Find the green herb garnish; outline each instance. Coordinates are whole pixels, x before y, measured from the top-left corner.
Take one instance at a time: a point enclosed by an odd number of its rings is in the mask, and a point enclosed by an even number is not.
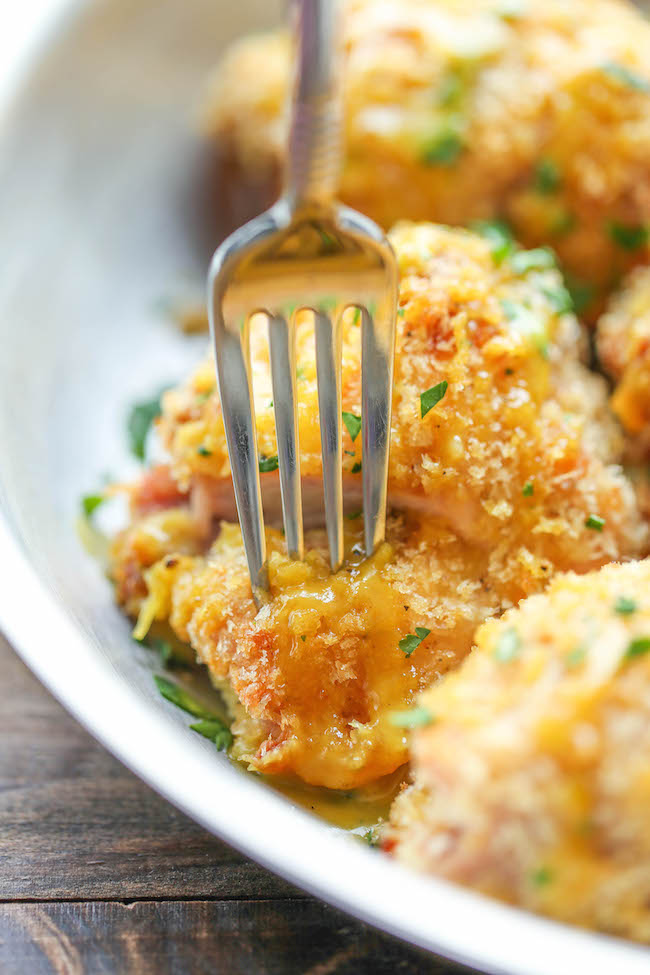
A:
[[[585,527],[600,532],[602,532],[604,526],[606,522],[604,518],[598,515],[594,514],[590,514],[585,521]]]
[[[602,65],[602,69],[607,75],[629,88],[649,94],[650,94],[650,82],[624,65],[616,62],[608,62]]]
[[[351,473],[354,474],[359,473],[362,469],[362,463],[360,462],[355,462],[355,463],[351,469]]]
[[[350,412],[343,411],[342,416],[343,422],[353,442],[355,441],[361,429],[362,422],[361,417]]]
[[[522,489],[522,495],[525,497],[532,497],[534,493],[534,486],[532,482],[528,481]]]
[[[438,104],[444,108],[450,108],[457,107],[462,98],[465,88],[464,80],[460,72],[451,69],[442,80],[438,90]]]
[[[226,751],[231,746],[233,739],[232,733],[227,725],[219,719],[215,717],[190,725],[190,729],[214,742],[218,751]]]
[[[272,472],[278,469],[279,464],[277,455],[268,456],[260,455],[259,460],[259,470],[261,473]]]
[[[635,612],[638,608],[638,604],[636,600],[630,597],[623,595],[617,597],[614,606],[614,611],[619,614],[624,615],[629,615]]]
[[[641,637],[630,640],[623,659],[628,660],[644,655],[650,651],[650,637]]]
[[[81,506],[84,514],[87,518],[91,517],[94,512],[106,499],[104,495],[98,494],[91,494],[81,497]]]
[[[424,392],[420,395],[420,399],[421,419],[444,398],[448,388],[448,382],[444,380]]]
[[[154,421],[161,413],[161,402],[162,390],[157,396],[149,400],[136,403],[131,408],[127,420],[127,430],[131,452],[140,460],[144,460],[147,435]]]
[[[346,515],[347,519],[350,520],[358,519],[362,514],[362,510],[358,510]]]
[[[577,219],[571,211],[565,209],[561,209],[554,214],[549,225],[549,235],[556,237],[563,237],[576,227]]]
[[[390,722],[393,726],[407,729],[411,729],[428,726],[435,720],[433,715],[426,709],[422,707],[416,707],[408,710],[392,712],[389,717]]]
[[[181,686],[159,675],[154,675],[154,680],[159,691],[163,697],[181,709],[194,716],[202,719],[211,720],[219,720],[216,716]]]
[[[511,626],[501,634],[494,650],[494,656],[499,662],[504,663],[511,661],[519,654],[521,647],[521,642],[518,632]]]
[[[516,274],[525,274],[533,270],[547,270],[556,266],[556,261],[554,253],[548,248],[541,247],[536,249],[518,251],[513,254],[510,260],[511,267]]]
[[[540,195],[551,195],[557,191],[561,183],[561,178],[559,169],[556,163],[550,159],[541,159],[536,165],[533,176],[533,187]]]
[[[538,887],[545,886],[553,880],[553,873],[546,867],[540,867],[533,872],[531,876],[531,880],[534,885]]]
[[[431,632],[429,629],[422,627],[415,627],[415,633],[409,634],[399,641],[398,646],[404,653],[407,658],[418,648],[423,641]]]
[[[360,321],[361,315],[361,311],[358,307],[354,309],[353,318],[353,323],[354,325],[358,325]]]
[[[463,152],[463,142],[458,133],[450,128],[443,130],[429,141],[422,150],[421,159],[424,164],[430,166],[452,166]]]
[[[504,221],[496,220],[482,220],[471,223],[470,228],[484,238],[489,244],[494,263],[498,266],[512,253],[515,247],[514,239],[510,228]]]
[[[197,454],[203,457],[207,457],[212,456],[212,451],[203,445],[200,445],[197,449]]]
[[[649,231],[647,226],[640,224],[624,224],[610,219],[606,225],[609,236],[618,246],[627,251],[636,251],[645,245],[648,241]]]
[[[522,337],[532,341],[544,358],[548,358],[548,338],[545,326],[531,310],[524,305],[507,299],[501,299],[501,307],[508,320]]]
[[[574,309],[577,315],[580,315],[590,304],[594,296],[594,286],[588,282],[579,279],[567,274],[565,278],[567,288],[571,297]]]
[[[553,288],[542,288],[543,293],[551,305],[556,314],[566,314],[573,311],[573,300],[569,291],[562,285],[558,285]]]

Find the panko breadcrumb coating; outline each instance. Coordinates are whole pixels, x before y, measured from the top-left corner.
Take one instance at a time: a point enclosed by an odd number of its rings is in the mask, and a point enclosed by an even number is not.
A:
[[[616,464],[622,441],[607,408],[605,384],[579,361],[583,333],[568,311],[562,283],[548,251],[495,252],[494,243],[473,234],[429,225],[402,224],[392,234],[401,272],[389,487],[390,505],[403,514],[391,517],[386,544],[366,563],[360,556],[360,441],[353,422],[344,439],[345,492],[357,511],[347,518],[349,563],[335,576],[329,573],[323,532],[309,530],[305,563],[288,561],[281,534],[269,528],[271,599],[257,612],[254,606],[239,531],[226,523],[234,518],[230,472],[212,363],[206,362],[186,385],[166,394],[158,430],[171,455],[171,469],[160,466],[145,474],[132,493],[133,522],[114,542],[112,571],[119,599],[131,615],[139,614],[136,636],[143,637],[152,621],[168,620],[179,639],[189,642],[218,685],[228,687],[241,703],[234,727],[234,754],[260,771],[295,775],[311,783],[346,789],[393,772],[406,758],[406,734],[390,724],[389,714],[465,657],[477,625],[544,587],[559,569],[585,570],[640,552],[646,536],[631,487]],[[320,439],[312,335],[308,320],[298,323],[300,457],[307,510],[322,521]],[[276,452],[268,352],[261,328],[253,332],[252,366],[260,453],[269,460]],[[358,417],[360,399],[359,328],[350,310],[343,331],[343,404],[345,412]],[[444,395],[424,416],[420,395],[437,387]],[[409,656],[398,644],[419,629],[428,632]],[[277,493],[277,471],[261,474],[263,497]]]
[[[423,695],[411,718],[421,725],[412,740],[413,783],[395,800],[384,842],[403,863],[558,919],[648,943],[650,936],[650,561],[608,566],[593,574],[558,576],[545,594],[531,597],[496,621],[487,621],[476,634],[476,647],[461,667]]]
[[[149,595],[143,604],[136,635],[142,637],[153,620],[167,620],[178,638],[190,644],[218,687],[227,687],[240,703],[232,729],[235,736],[233,756],[260,772],[296,776],[309,783],[342,790],[360,786],[391,773],[407,760],[406,735],[390,723],[391,711],[414,701],[416,694],[461,660],[469,649],[475,627],[487,616],[500,612],[506,604],[498,591],[498,580],[490,580],[488,552],[465,544],[435,524],[423,526],[391,518],[387,539],[369,560],[362,555],[360,519],[347,519],[346,540],[347,563],[337,574],[331,575],[325,533],[311,530],[306,536],[307,555],[302,563],[288,559],[281,533],[268,528],[270,600],[258,611],[253,601],[239,527],[225,523],[205,558],[170,554],[143,573]],[[417,627],[424,638],[414,649],[399,645],[410,634],[417,636]]]
[[[626,268],[649,259],[647,225],[650,221],[650,24],[625,0],[524,0],[516,4],[481,0],[347,0],[344,19],[345,95],[345,158],[341,183],[341,198],[389,228],[397,219],[434,220],[454,225],[497,216],[507,217],[526,246],[552,242],[586,304],[597,309],[599,296],[609,291]],[[215,74],[205,108],[205,127],[249,185],[269,184],[269,198],[279,189],[286,137],[290,49],[285,32],[243,38],[231,47]]]
[[[391,233],[401,273],[397,333],[388,500],[397,509],[414,509],[437,518],[468,544],[489,547],[496,560],[509,560],[512,602],[537,589],[557,569],[589,570],[613,559],[640,554],[645,540],[631,487],[617,466],[623,441],[607,407],[605,382],[588,371],[579,358],[583,340],[579,325],[567,310],[566,293],[548,250],[502,252],[478,235],[424,224],[403,223]],[[159,432],[171,455],[174,477],[190,496],[209,533],[212,518],[236,519],[224,431],[211,361],[201,367],[188,384],[165,394]],[[320,436],[312,328],[303,320],[297,331],[300,456],[306,508],[322,518]],[[264,328],[252,328],[252,369],[260,456],[271,459],[277,455],[268,350]],[[358,417],[360,410],[359,328],[352,312],[346,313],[343,332],[343,410]],[[344,432],[344,484],[352,509],[361,507],[361,437]],[[441,383],[448,383],[443,399],[423,417],[420,395]],[[265,501],[279,497],[277,471],[260,475]],[[603,520],[596,531],[587,524],[590,514]]]
[[[614,380],[616,386],[610,403],[628,435],[628,455],[632,461],[641,461],[650,456],[650,267],[635,269],[629,276],[618,294],[613,297],[605,313],[598,322],[597,335],[597,347],[601,364]]]

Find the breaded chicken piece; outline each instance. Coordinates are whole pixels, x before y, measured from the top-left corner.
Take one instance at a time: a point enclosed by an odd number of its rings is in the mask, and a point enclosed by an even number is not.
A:
[[[650,24],[625,0],[526,0],[520,4],[481,0],[347,0],[345,16],[345,158],[341,183],[341,198],[387,227],[404,218],[465,225],[474,219],[505,216],[512,221],[517,237],[528,246],[551,242],[592,310],[625,269],[649,258],[646,226],[650,221]],[[290,54],[286,33],[278,32],[241,39],[227,53],[212,82],[205,110],[205,128],[249,187],[266,183],[269,201],[279,190],[286,136],[286,107]]]
[[[331,575],[324,531],[307,532],[305,562],[289,560],[281,534],[268,529],[270,600],[258,611],[253,601],[239,528],[225,523],[206,557],[169,555],[144,572],[148,592],[135,633],[140,639],[154,620],[168,620],[179,639],[191,644],[217,686],[233,691],[241,705],[232,729],[235,736],[233,756],[260,772],[297,776],[309,783],[342,790],[357,787],[392,772],[407,760],[405,735],[391,724],[390,712],[413,701],[418,692],[460,661],[468,650],[477,624],[508,605],[488,578],[488,553],[465,545],[441,527],[391,519],[387,539],[368,561],[362,556],[360,519],[347,520],[345,567]]]
[[[650,267],[635,269],[624,283],[619,293],[613,297],[605,313],[597,324],[597,347],[600,360],[604,368],[614,380],[616,386],[610,403],[628,435],[628,456],[631,461],[642,461],[650,457]]]
[[[396,509],[413,509],[442,520],[464,542],[491,550],[497,560],[516,552],[517,560],[510,560],[512,602],[537,589],[558,569],[588,570],[616,558],[639,555],[646,537],[630,486],[617,466],[623,441],[607,407],[605,383],[586,369],[579,360],[583,340],[579,325],[567,309],[567,296],[548,250],[503,252],[479,236],[430,225],[400,224],[391,234],[401,271],[389,477],[389,501]],[[165,394],[159,432],[170,453],[175,479],[189,495],[208,536],[214,519],[236,520],[224,432],[212,363],[206,361],[187,385]],[[303,320],[297,330],[300,455],[306,510],[322,520],[320,436],[312,328]],[[252,328],[252,368],[260,456],[272,467],[277,453],[268,350],[264,328]],[[349,310],[343,328],[343,409],[347,414],[360,415],[359,328]],[[351,509],[361,507],[361,438],[344,431],[344,487]],[[270,520],[279,509],[278,470],[261,474],[263,496]],[[421,393],[447,383],[443,398],[423,416]]]
[[[496,621],[487,621],[476,634],[476,647],[460,668],[424,694],[410,717],[415,730],[411,746],[413,782],[395,801],[384,843],[405,864],[472,887],[482,892],[565,921],[650,942],[650,560],[622,565],[613,564],[582,577],[570,574],[556,578],[545,594],[531,597]]]

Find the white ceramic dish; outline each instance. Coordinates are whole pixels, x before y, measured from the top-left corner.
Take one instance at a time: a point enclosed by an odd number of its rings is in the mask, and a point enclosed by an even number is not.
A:
[[[74,524],[80,494],[96,486],[99,472],[125,467],[122,423],[125,403],[182,374],[198,356],[198,345],[180,337],[154,310],[156,299],[179,290],[187,277],[200,289],[208,254],[202,231],[196,139],[187,121],[206,69],[233,35],[269,22],[276,11],[263,0],[236,5],[207,0],[110,0],[92,5],[67,4],[4,115],[0,155],[0,624],[36,674],[88,729],[147,782],[206,827],[291,881],[356,915],[432,951],[485,971],[526,975],[570,975],[616,971],[620,975],[648,972],[648,953],[632,945],[570,929],[503,906],[450,885],[409,874],[373,851],[363,849],[234,769],[208,745],[189,732],[179,713],[155,696],[149,655],[131,642],[127,624],[112,606],[110,587],[76,540]]]

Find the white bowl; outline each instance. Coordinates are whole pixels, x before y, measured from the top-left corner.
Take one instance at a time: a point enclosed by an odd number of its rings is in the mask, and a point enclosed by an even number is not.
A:
[[[197,138],[188,121],[206,71],[230,37],[273,20],[278,10],[264,0],[233,5],[205,0],[114,0],[96,5],[60,4],[65,10],[7,107],[1,135],[0,168],[1,258],[0,269],[0,624],[34,672],[88,729],[135,772],[198,822],[284,877],[357,916],[432,951],[486,971],[530,975],[575,975],[579,972],[648,973],[648,953],[627,943],[574,930],[509,908],[446,883],[409,874],[383,856],[354,843],[238,771],[187,728],[182,716],[158,697],[152,684],[150,654],[134,645],[126,622],[112,605],[111,590],[100,569],[81,548],[74,529],[80,495],[96,486],[101,471],[121,472],[129,465],[122,432],[126,404],[187,371],[202,345],[179,336],[155,309],[156,300],[190,286],[200,295],[209,252],[200,211],[205,174],[200,173]]]

